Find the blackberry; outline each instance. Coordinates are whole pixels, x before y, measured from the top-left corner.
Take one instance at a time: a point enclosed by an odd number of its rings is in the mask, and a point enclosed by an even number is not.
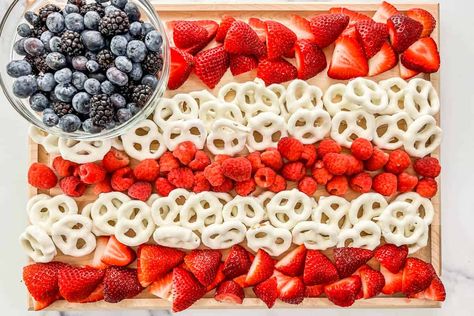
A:
[[[124,86],[115,86],[115,92],[120,94],[126,98],[126,100],[131,102],[133,92],[136,86],[136,85],[131,82]]]
[[[115,35],[122,34],[128,32],[130,23],[127,15],[124,11],[117,10],[107,14],[106,16],[102,18],[99,24],[99,31],[105,36],[111,37]]]
[[[56,12],[60,12],[61,10],[60,8],[53,4],[47,4],[46,6],[42,7],[39,11],[39,16],[41,21],[43,25],[45,24],[48,16],[52,13]]]
[[[67,3],[70,4],[76,5],[76,6],[80,8],[81,7],[85,5],[86,5],[86,0],[68,0]]]
[[[153,92],[152,88],[147,85],[144,85],[140,84],[135,87],[131,96],[131,101],[135,103],[140,107],[143,107],[148,101],[153,93]]]
[[[59,117],[61,117],[67,114],[72,114],[74,113],[74,109],[71,103],[67,103],[59,101],[56,101],[52,103],[52,108],[54,112]]]
[[[107,49],[103,49],[105,50],[101,50],[96,56],[97,60],[96,60],[100,66],[103,70],[106,70],[114,65],[115,58],[111,51]]]
[[[80,33],[68,30],[67,30],[61,35],[60,51],[67,56],[71,56],[72,57],[81,55],[84,51],[84,46],[81,40],[81,37]]]
[[[34,56],[28,55],[23,59],[26,61],[32,66],[33,72],[37,74],[42,73],[46,73],[50,71],[50,67],[46,64],[46,55],[40,56]]]
[[[31,37],[33,37],[40,38],[43,33],[47,31],[48,31],[48,29],[46,25],[38,25],[34,27],[33,27],[31,31]]]
[[[149,52],[146,57],[142,64],[142,68],[144,72],[150,74],[154,75],[155,74],[162,69],[163,64],[163,60],[160,54],[159,54],[155,52]]]
[[[110,123],[114,120],[114,114],[115,116],[114,108],[112,104],[108,95],[104,94],[99,94],[92,97],[90,101],[91,106],[89,115],[92,120],[92,123],[97,126],[104,127]]]
[[[83,15],[90,11],[95,11],[102,17],[103,17],[105,13],[104,8],[101,4],[93,2],[93,3],[86,4],[80,7],[80,14]]]

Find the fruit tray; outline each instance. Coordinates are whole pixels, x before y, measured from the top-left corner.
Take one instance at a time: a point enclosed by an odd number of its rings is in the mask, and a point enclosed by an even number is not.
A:
[[[325,13],[332,7],[343,6],[349,9],[372,15],[378,7],[378,3],[313,3],[257,3],[234,4],[218,3],[157,4],[156,8],[164,22],[175,20],[198,20],[209,19],[219,21],[223,15],[229,15],[245,21],[252,17],[275,20],[284,24],[288,21],[290,13],[297,14],[306,17],[316,14]],[[170,301],[157,298],[145,291],[138,296],[115,304],[107,303],[103,301],[87,304],[70,303],[64,300],[57,301],[46,309],[51,310],[92,310],[125,309],[170,309]],[[431,263],[439,276],[441,272],[441,220],[440,191],[431,199],[435,209],[435,216],[430,228],[428,245],[413,255]],[[441,302],[415,299],[409,299],[399,296],[380,296],[367,300],[357,300],[352,307],[359,308],[430,308],[441,307]],[[400,3],[395,5],[400,12],[413,7],[423,8],[431,13],[438,22],[432,34],[433,39],[439,44],[439,3]],[[307,298],[301,305],[292,305],[281,302],[276,303],[275,308],[326,308],[335,306],[327,298]],[[40,162],[50,165],[53,159],[42,147],[30,140],[29,147],[30,163]],[[186,83],[177,90],[165,92],[169,98],[178,93],[205,89],[205,86],[193,73]],[[232,303],[218,302],[211,297],[204,297],[194,304],[192,308],[236,308]],[[231,81],[244,82],[255,78],[255,71],[234,77],[228,71],[212,92],[216,91],[225,84]],[[238,308],[266,308],[265,304],[255,296],[251,289],[246,289],[244,303]],[[327,76],[325,70],[307,82],[311,84],[316,84],[324,91],[328,86],[338,82]],[[92,254],[81,258],[76,258],[60,255],[55,259],[73,264],[88,264],[94,254]],[[30,186],[29,193],[30,197],[42,193],[53,195],[62,193],[57,187],[47,191],[42,191]],[[440,81],[439,71],[433,74],[425,74],[424,79],[431,81],[436,90],[439,91]],[[377,81],[392,77],[398,76],[398,67],[370,79]],[[80,207],[96,199],[92,192],[86,194],[76,199]],[[33,311],[33,301],[28,295],[28,308]],[[438,158],[440,153],[438,148],[431,156]],[[325,52],[328,58],[332,48],[328,48]],[[440,120],[440,114],[436,114],[436,119],[439,126]],[[345,195],[346,199],[351,200],[355,196]],[[315,194],[318,196],[325,191],[321,189]]]

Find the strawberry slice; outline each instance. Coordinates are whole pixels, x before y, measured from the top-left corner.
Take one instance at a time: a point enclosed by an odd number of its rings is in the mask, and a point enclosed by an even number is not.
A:
[[[240,285],[243,288],[249,287],[249,286],[246,282],[247,274],[243,274],[233,279],[233,281]]]
[[[351,306],[354,302],[361,289],[361,280],[359,276],[354,275],[330,284],[325,287],[324,291],[329,300],[335,304],[342,307],[346,307]]]
[[[423,28],[422,24],[415,20],[403,14],[399,13],[390,17],[387,22],[387,25],[391,43],[394,49],[397,53],[401,53],[407,49],[411,45],[419,39]]]
[[[123,266],[127,266],[136,259],[136,255],[133,249],[119,242],[115,237],[116,236],[111,236],[109,239],[101,259],[102,262],[108,265]]]
[[[384,0],[377,10],[372,18],[375,22],[382,23],[386,23],[389,18],[394,15],[400,12],[391,4],[385,1]]]
[[[283,59],[272,61],[265,59],[260,61],[257,70],[257,77],[263,79],[266,85],[269,85],[275,83],[280,83],[292,80],[297,78],[297,69],[290,63]]]
[[[368,61],[369,69],[368,76],[374,76],[380,74],[389,70],[396,66],[398,62],[398,56],[393,49],[388,41],[383,44],[383,45],[379,52],[377,53]]]
[[[292,30],[294,31],[296,35],[298,40],[307,40],[314,43],[315,41],[315,36],[312,32],[310,22],[306,19],[300,16],[295,14],[291,14],[290,17],[290,22],[289,22]]]
[[[216,301],[223,302],[238,304],[242,304],[244,297],[244,291],[242,287],[238,284],[231,280],[222,282],[217,289],[214,297]]]
[[[202,46],[201,48],[207,45],[208,31],[202,26],[198,24],[194,21],[171,21],[168,25],[168,27],[172,27],[173,31],[173,39],[175,46],[184,50],[192,54],[196,53],[199,50],[195,50],[200,46]]]
[[[446,297],[446,293],[445,288],[442,282],[439,278],[439,277],[435,275],[429,287],[423,291],[413,294],[412,294],[408,297],[413,298],[422,299],[436,301],[445,301]]]
[[[261,41],[264,42],[266,41],[266,32],[267,28],[265,22],[258,18],[252,17],[253,18],[249,18],[249,25],[256,33]]]
[[[296,36],[295,33],[281,23],[268,20],[264,22],[266,26],[266,32],[267,54],[267,58],[271,60],[276,60],[290,52],[294,45],[296,40]]]
[[[184,257],[184,261],[186,265],[200,283],[206,287],[212,283],[215,278],[219,268],[221,261],[221,255],[220,251],[216,250],[193,250]]]
[[[149,285],[161,276],[165,275],[167,273],[182,262],[185,255],[185,253],[177,249],[175,249],[157,245],[140,245],[137,251],[137,272],[140,283],[144,288]]]
[[[364,20],[370,20],[372,19],[368,16],[364,14],[357,12],[351,10],[346,8],[340,7],[333,7],[328,11],[332,14],[341,14],[345,15],[349,17],[349,21],[348,28],[355,25],[358,22]]]
[[[254,57],[253,56],[235,55],[231,54],[233,55],[230,55],[230,69],[233,76],[236,76],[240,74],[248,72],[258,67],[258,60]]]
[[[267,306],[268,308],[272,308],[275,302],[278,297],[277,280],[275,276],[271,277],[265,281],[253,287],[253,290],[256,296],[257,297],[261,299]]]
[[[309,285],[322,284],[332,282],[338,280],[338,273],[336,268],[330,260],[323,254],[317,250],[308,250],[306,254],[305,264],[303,276],[304,284]]]
[[[371,268],[367,265],[364,265],[355,273],[360,276],[362,286],[361,289],[362,298],[366,299],[374,297],[380,293],[385,285],[385,281],[384,277],[382,273]]]
[[[224,264],[222,263],[220,263],[215,277],[213,281],[208,286],[207,285],[206,292],[208,292],[212,290],[217,287],[217,285],[221,283],[226,277],[223,272]]]
[[[415,294],[428,288],[435,275],[436,275],[433,268],[431,264],[425,262],[417,258],[410,258],[412,257],[406,259],[405,266],[403,270],[402,283],[402,292],[407,295]]]
[[[404,245],[398,247],[392,244],[385,244],[378,247],[374,252],[374,256],[379,262],[383,266],[393,273],[398,273],[405,263],[408,253],[408,246]]]
[[[250,260],[248,251],[242,247],[238,245],[234,245],[231,249],[227,257],[224,262],[223,273],[228,279],[232,279],[248,272],[250,268],[251,264],[251,260]]]
[[[406,80],[414,77],[420,73],[420,72],[409,69],[402,65],[404,64],[400,63],[399,64],[400,76],[401,78]]]
[[[360,21],[355,24],[355,28],[358,36],[362,44],[367,58],[369,59],[377,53],[381,48],[383,44],[387,41],[388,37],[388,32],[386,24],[381,23],[377,23],[370,20],[363,20],[365,21]]]
[[[380,266],[380,271],[384,277],[385,281],[385,284],[382,290],[382,293],[387,295],[391,295],[402,291],[402,283],[403,271],[401,271],[397,273],[393,273],[383,266]]]
[[[104,276],[104,270],[100,269],[96,269],[89,267],[75,267],[67,265],[61,267],[58,273],[58,283],[60,295],[69,302],[79,302],[86,299],[97,287],[101,283]]]
[[[342,36],[336,42],[336,44],[329,67],[328,72],[328,77],[335,79],[345,80],[357,77],[362,77],[368,75],[368,64],[363,48],[356,39],[352,37]]]
[[[58,282],[58,274],[60,269],[67,265],[57,262],[51,262],[49,263],[37,263],[29,265],[23,268],[23,280],[30,294],[34,300],[34,309],[39,310],[44,309],[55,301],[60,298]]]
[[[226,37],[224,41],[224,46],[225,50],[229,53],[241,55],[252,55],[258,57],[265,55],[265,45],[260,39],[256,32],[246,23],[241,21],[234,21],[228,31]]]
[[[206,29],[207,33],[207,43],[208,43],[213,39],[214,39],[216,35],[219,28],[219,24],[216,22],[212,20],[198,20],[194,22],[202,27]]]
[[[221,45],[201,52],[196,55],[194,60],[195,62],[194,72],[211,90],[218,84],[220,80],[227,70],[229,66],[229,55],[224,48],[225,47]]]
[[[178,312],[186,309],[189,307],[202,297],[205,293],[205,287],[200,284],[200,283],[191,273],[184,269],[178,267],[173,270],[172,287],[172,298],[173,302],[172,307],[173,312]]]
[[[349,22],[349,16],[342,14],[321,14],[310,18],[310,24],[311,30],[315,37],[315,42],[320,48],[324,48],[334,42],[337,38],[347,26]]]
[[[373,251],[365,249],[360,248],[348,247],[343,247],[334,249],[334,255],[335,265],[337,269],[340,278],[344,278],[352,274],[369,260],[373,257]]]
[[[321,296],[324,292],[324,285],[313,285],[309,286],[306,286],[305,289],[305,297],[317,297]]]
[[[287,254],[275,264],[275,269],[281,272],[286,275],[291,276],[297,276],[302,275],[304,268],[305,260],[307,251],[305,245],[300,245],[289,253]]]
[[[419,8],[414,8],[407,11],[407,16],[421,23],[423,27],[420,37],[429,37],[436,26],[436,19],[427,11],[423,9]]]
[[[222,43],[224,42],[225,38],[230,27],[235,20],[236,19],[231,16],[223,16],[218,28],[217,31],[215,38],[217,42]]]
[[[121,301],[125,299],[132,298],[139,294],[143,289],[138,280],[137,275],[137,271],[138,270],[124,267],[115,267],[113,266],[108,268],[105,272],[104,281],[104,301],[111,303],[116,303]]]
[[[89,296],[84,299],[79,302],[81,303],[91,303],[103,300],[104,298],[104,284],[101,282],[94,290]]]
[[[93,258],[91,262],[92,263],[87,266],[89,266],[96,269],[105,269],[109,266],[103,262],[101,260],[103,255],[105,251],[110,237],[106,236],[101,236],[97,238],[96,243],[96,249],[95,249]]]
[[[250,286],[257,284],[269,278],[273,274],[274,266],[274,261],[269,254],[262,249],[259,249],[251,266],[247,274],[245,281],[246,284]]]
[[[171,295],[173,280],[173,273],[172,271],[159,278],[155,281],[148,287],[148,291],[152,294],[158,297],[164,299],[172,301],[171,300]]]
[[[294,277],[282,276],[279,281],[277,278],[277,288],[278,294],[279,299],[283,301],[290,304],[300,304],[304,300],[305,294],[305,287],[302,281],[299,277]]]
[[[415,71],[427,73],[432,73],[438,71],[440,66],[440,57],[437,45],[435,41],[430,37],[426,37],[420,39],[413,44],[405,50],[401,56],[401,61],[404,66]]]
[[[315,76],[326,68],[327,64],[326,57],[323,51],[317,46],[308,40],[298,40],[295,45],[295,49],[296,65],[298,73],[297,77],[300,79],[305,80],[309,79]]]
[[[168,87],[170,90],[174,90],[178,88],[187,80],[189,76],[192,71],[194,64],[193,56],[186,52],[177,48],[171,47],[170,50],[171,61],[169,78],[168,83]]]

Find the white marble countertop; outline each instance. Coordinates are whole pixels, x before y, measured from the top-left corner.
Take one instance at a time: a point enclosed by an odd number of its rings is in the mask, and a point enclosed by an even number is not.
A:
[[[300,315],[361,315],[393,316],[402,314],[419,316],[438,315],[463,316],[474,315],[474,195],[474,91],[473,87],[474,65],[472,59],[474,55],[474,19],[472,15],[474,8],[474,0],[441,0],[441,50],[442,60],[441,73],[442,127],[444,131],[444,139],[441,147],[442,157],[442,235],[443,273],[442,278],[446,286],[447,299],[441,309],[393,310],[348,310],[338,309],[316,310],[246,310],[247,315],[285,315],[289,313]],[[26,213],[24,209],[27,193],[26,189],[27,155],[27,125],[7,103],[4,96],[0,94],[0,202],[3,206],[2,213],[3,217],[0,221],[0,309],[2,315],[26,315],[26,295],[24,286],[21,281],[21,268],[26,260],[18,245],[17,238],[24,228],[26,221]],[[166,315],[171,313],[164,311],[61,313],[45,312],[46,315],[109,315],[119,316]],[[180,315],[205,315],[212,316],[221,314],[223,310],[189,310]],[[240,315],[242,310],[226,310],[225,314],[229,316]],[[4,12],[8,0],[0,0],[0,12]]]

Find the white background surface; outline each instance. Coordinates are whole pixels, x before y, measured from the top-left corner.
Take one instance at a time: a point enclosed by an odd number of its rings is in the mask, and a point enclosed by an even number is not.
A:
[[[404,314],[417,316],[438,315],[465,316],[474,315],[474,108],[474,19],[472,14],[474,7],[474,0],[441,0],[441,83],[442,127],[444,131],[444,139],[441,147],[442,157],[442,200],[443,280],[446,286],[448,297],[442,309],[395,310],[344,310],[340,309],[324,310],[245,310],[247,315],[287,315],[288,313],[302,315],[368,315],[387,316]],[[0,220],[0,315],[27,315],[25,289],[21,281],[21,268],[26,260],[18,245],[17,238],[24,228],[26,221],[25,205],[26,201],[27,141],[27,125],[10,107],[4,97],[0,93],[0,203],[1,207]],[[92,313],[67,313],[67,315],[164,315],[169,313],[162,311],[132,311],[134,312]],[[223,311],[192,311],[183,312],[182,315],[220,315]],[[4,11],[9,0],[0,0],[0,13]],[[242,311],[228,310],[225,315],[241,315]],[[59,315],[49,311],[48,315]]]

